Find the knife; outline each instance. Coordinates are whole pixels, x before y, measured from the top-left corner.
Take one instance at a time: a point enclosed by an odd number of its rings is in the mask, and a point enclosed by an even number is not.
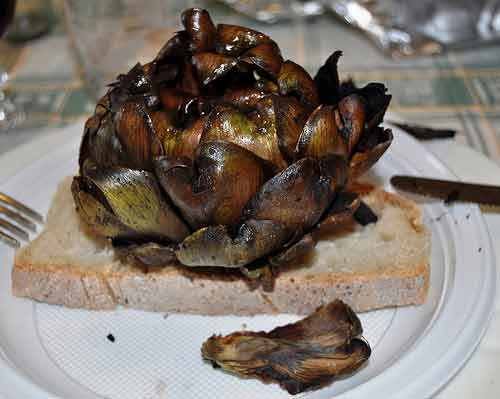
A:
[[[476,203],[496,206],[500,205],[500,186],[477,184],[427,178],[399,175],[391,176],[391,184],[395,187],[401,190],[442,199],[446,203],[450,203],[455,201],[472,202]]]

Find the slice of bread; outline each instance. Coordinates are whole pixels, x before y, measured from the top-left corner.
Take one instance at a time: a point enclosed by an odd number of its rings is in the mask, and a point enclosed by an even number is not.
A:
[[[308,314],[320,305],[338,298],[346,302],[358,312],[387,307],[424,303],[429,283],[430,234],[423,225],[421,211],[416,204],[399,196],[375,188],[363,194],[363,199],[379,217],[378,222],[364,227],[356,226],[350,231],[340,231],[331,236],[319,241],[311,256],[285,268],[276,279],[274,290],[270,292],[250,286],[240,274],[215,272],[211,269],[199,271],[176,265],[147,272],[118,259],[113,249],[106,240],[99,241],[87,233],[76,212],[70,190],[71,177],[60,184],[47,218],[46,226],[38,237],[16,253],[12,277],[13,295],[74,308],[113,309],[120,305],[131,308],[153,311],[192,313],[210,315],[276,313]]]

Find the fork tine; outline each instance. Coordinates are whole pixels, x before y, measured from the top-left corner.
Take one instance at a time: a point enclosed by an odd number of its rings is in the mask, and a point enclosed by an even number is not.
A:
[[[20,228],[6,220],[2,218],[0,218],[0,227],[2,227],[9,232],[25,240],[29,240],[29,234]]]
[[[33,219],[41,223],[43,222],[43,216],[37,212],[30,208],[13,198],[3,193],[0,193],[0,202],[3,202],[11,206],[24,213]]]
[[[0,214],[3,214],[2,213],[19,224],[28,229],[31,231],[36,232],[36,225],[32,222],[20,214],[0,205]]]
[[[16,239],[0,231],[0,241],[1,241],[12,247],[16,249],[20,247],[20,242]]]

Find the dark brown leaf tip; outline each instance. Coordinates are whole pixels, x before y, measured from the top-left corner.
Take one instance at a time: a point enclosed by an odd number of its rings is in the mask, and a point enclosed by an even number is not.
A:
[[[320,308],[311,315],[295,323],[276,328],[269,332],[252,332],[246,331],[236,332],[226,336],[214,335],[204,342],[201,349],[203,359],[216,364],[225,370],[245,378],[256,378],[264,382],[278,383],[283,389],[294,395],[304,391],[316,389],[326,386],[335,380],[351,374],[366,364],[371,354],[371,348],[365,339],[361,337],[362,331],[361,322],[349,306],[338,299]]]

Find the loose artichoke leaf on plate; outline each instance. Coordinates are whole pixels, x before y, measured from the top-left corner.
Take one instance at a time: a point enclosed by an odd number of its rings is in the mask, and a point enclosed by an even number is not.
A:
[[[359,89],[351,82],[340,82],[336,65],[342,53],[335,52],[313,78],[299,65],[282,57],[278,44],[265,34],[244,27],[213,23],[207,10],[192,8],[182,14],[183,30],[175,34],[162,48],[155,59],[145,65],[137,64],[127,73],[119,75],[99,102],[93,115],[86,123],[79,156],[80,175],[75,178],[73,194],[81,219],[91,225],[96,234],[109,238],[117,250],[129,253],[146,266],[162,266],[181,262],[185,267],[200,266],[239,268],[246,277],[270,276],[269,270],[298,258],[314,248],[318,229],[332,228],[350,218],[358,205],[356,198],[343,196],[349,184],[373,165],[390,145],[392,138],[390,131],[379,127],[391,98],[383,84],[373,82]]]
[[[256,378],[266,382],[278,383],[291,394],[297,394],[306,390],[321,388],[335,380],[352,374],[364,365],[371,355],[371,347],[361,335],[363,331],[360,320],[348,305],[338,299],[328,304],[318,308],[314,313],[295,323],[276,328],[268,332],[239,331],[225,336],[213,335],[204,342],[201,349],[203,359],[210,361],[213,365],[245,378]]]

